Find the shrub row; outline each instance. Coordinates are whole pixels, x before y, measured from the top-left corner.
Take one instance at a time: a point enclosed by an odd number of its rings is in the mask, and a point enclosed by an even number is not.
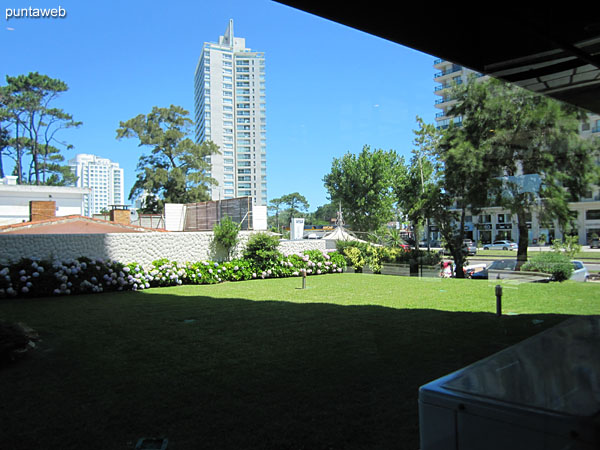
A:
[[[551,274],[554,281],[564,281],[569,279],[573,272],[574,267],[568,255],[554,251],[543,252],[539,252],[533,255],[530,260],[525,263],[520,269],[524,271],[530,271],[541,272]]]
[[[337,252],[324,253],[314,249],[303,253],[286,256],[279,254],[273,256],[266,265],[262,259],[258,265],[253,259],[241,258],[226,262],[207,261],[179,263],[164,259],[155,261],[149,267],[137,263],[123,264],[116,261],[82,258],[66,261],[57,261],[22,259],[16,263],[0,268],[0,298],[13,297],[33,297],[129,290],[138,290],[152,287],[171,286],[186,284],[212,284],[221,282],[283,277],[301,276],[303,271],[310,275],[342,272],[346,265],[344,257]]]
[[[389,247],[377,246],[362,242],[354,241],[338,241],[337,245],[337,249],[346,259],[347,266],[352,266],[356,270],[361,270],[365,264],[375,273],[379,273],[383,264],[387,263],[394,264],[429,265],[435,265],[440,264],[442,257],[440,252],[409,249],[411,250],[406,250],[396,247]]]

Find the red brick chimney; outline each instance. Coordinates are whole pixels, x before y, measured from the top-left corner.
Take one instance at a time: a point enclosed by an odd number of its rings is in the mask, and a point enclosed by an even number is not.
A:
[[[30,221],[44,220],[49,219],[56,217],[56,206],[55,201],[29,201],[30,213]]]

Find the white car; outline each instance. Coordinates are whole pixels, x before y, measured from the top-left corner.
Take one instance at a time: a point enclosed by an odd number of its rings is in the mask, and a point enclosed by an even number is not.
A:
[[[570,262],[573,262],[574,270],[570,278],[570,280],[585,282],[589,280],[589,272],[582,262],[574,260]]]
[[[498,240],[496,241],[495,241],[491,244],[485,244],[483,247],[484,250],[488,250],[492,249],[499,250],[497,249],[504,250],[517,250],[519,246],[515,243],[507,240]]]

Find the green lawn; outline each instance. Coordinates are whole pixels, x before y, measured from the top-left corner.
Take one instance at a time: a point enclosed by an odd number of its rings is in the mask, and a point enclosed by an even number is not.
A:
[[[169,438],[169,449],[418,449],[418,386],[482,358],[574,315],[600,314],[600,283],[504,284],[504,317],[495,317],[494,282],[448,279],[424,279],[362,274],[343,274],[309,277],[304,291],[298,278],[153,289],[147,291],[25,300],[0,301],[0,320],[22,321],[39,331],[42,339],[36,351],[19,362],[0,368],[0,449],[132,449],[140,437],[164,436]]]

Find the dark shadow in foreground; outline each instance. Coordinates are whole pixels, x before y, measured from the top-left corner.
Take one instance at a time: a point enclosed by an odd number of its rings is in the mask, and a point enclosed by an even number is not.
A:
[[[563,315],[525,315],[497,317],[488,313],[469,313],[432,310],[400,310],[374,306],[347,306],[173,296],[146,296],[137,292],[106,297],[86,296],[12,303],[7,310],[36,329],[42,340],[37,350],[25,359],[0,370],[0,401],[1,445],[3,449],[132,449],[139,438],[149,436],[169,438],[169,449],[418,449],[418,387],[428,382],[518,342],[566,319]]]

